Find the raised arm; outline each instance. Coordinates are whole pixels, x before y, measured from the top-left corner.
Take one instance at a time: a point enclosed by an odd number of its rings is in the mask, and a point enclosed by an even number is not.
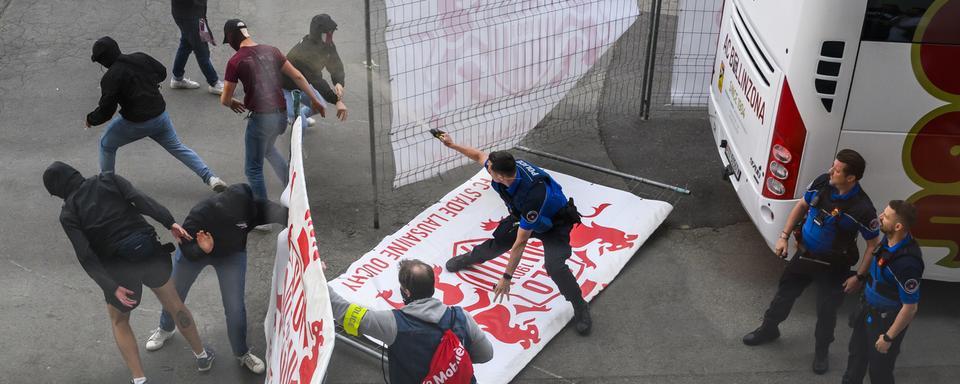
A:
[[[438,137],[444,145],[458,152],[483,166],[487,162],[488,154],[476,148],[466,145],[462,145],[455,142],[449,133],[443,133]]]

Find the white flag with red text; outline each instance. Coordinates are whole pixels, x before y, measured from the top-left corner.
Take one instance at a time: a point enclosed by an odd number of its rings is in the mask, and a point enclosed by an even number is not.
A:
[[[309,204],[302,158],[302,119],[298,119],[293,126],[291,137],[291,152],[289,182],[281,198],[282,203],[289,208],[287,227],[277,236],[277,247],[268,310],[264,323],[267,345],[266,359],[267,367],[265,383],[274,384],[298,383],[302,384],[321,383],[333,350],[335,329],[326,281],[319,256]]]
[[[508,383],[571,320],[573,311],[544,269],[544,253],[541,241],[531,239],[514,274],[509,302],[494,303],[492,289],[504,272],[509,257],[506,253],[487,262],[453,273],[446,272],[443,267],[449,258],[464,253],[491,237],[500,220],[507,215],[506,207],[490,185],[489,175],[483,170],[452,191],[351,265],[345,273],[330,282],[332,288],[349,301],[374,309],[383,310],[399,308],[403,306],[397,279],[397,260],[415,258],[433,266],[436,278],[436,297],[448,305],[460,306],[470,313],[494,345],[493,361],[474,366],[479,383]],[[665,219],[672,209],[670,204],[660,201],[642,199],[630,193],[595,184],[556,172],[548,171],[562,186],[566,195],[573,198],[583,216],[581,224],[574,226],[570,234],[572,254],[567,263],[579,283],[583,296],[589,301],[608,285],[651,234]]]

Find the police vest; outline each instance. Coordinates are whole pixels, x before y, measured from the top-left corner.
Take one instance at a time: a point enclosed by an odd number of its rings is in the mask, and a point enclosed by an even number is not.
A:
[[[835,189],[830,186],[828,175],[822,175],[815,180],[811,187],[816,193],[811,202],[804,228],[803,244],[815,257],[823,259],[836,266],[850,266],[855,264],[859,258],[859,253],[856,240],[858,226],[875,230],[876,223],[870,220],[875,219],[875,213],[872,203],[866,193],[857,185],[857,191],[850,197],[843,199],[834,198],[832,194]],[[816,249],[812,243],[811,234],[816,234],[820,241],[824,240],[830,244],[828,249]],[[852,222],[855,226],[847,229],[842,226],[845,221]]]
[[[907,280],[898,282],[899,278],[893,265],[901,266],[903,263],[918,262],[922,274],[923,262],[920,247],[914,239],[911,238],[892,252],[883,245],[878,246],[873,255],[874,257],[867,275],[867,282],[864,293],[867,303],[872,307],[886,310],[899,308],[902,304],[898,284],[905,284],[905,290],[916,289],[919,282]],[[910,257],[914,260],[903,260]]]
[[[567,206],[568,201],[563,192],[561,186],[557,183],[543,170],[523,160],[516,160],[516,181],[518,185],[512,196],[508,191],[509,187],[491,180],[491,185],[505,203],[511,215],[519,218],[523,217],[534,224],[533,231],[539,233],[547,232],[553,227],[554,217],[561,209]],[[540,182],[544,183],[546,190],[544,199],[538,211],[533,214],[522,212],[524,203],[528,200],[528,196],[533,187]]]
[[[452,329],[468,351],[473,343],[468,337],[466,316],[461,307],[450,307],[436,325],[408,315],[399,310],[393,310],[397,328],[397,335],[388,352],[389,362],[390,382],[395,384],[406,383],[421,383],[427,375],[431,361],[443,335],[441,328],[448,328],[456,315],[456,322]],[[476,379],[472,378],[471,382],[476,384]]]

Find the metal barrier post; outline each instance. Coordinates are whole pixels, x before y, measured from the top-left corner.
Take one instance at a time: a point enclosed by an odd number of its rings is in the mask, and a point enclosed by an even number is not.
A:
[[[651,0],[650,25],[648,36],[647,52],[646,56],[642,87],[641,106],[641,118],[648,121],[652,100],[653,77],[654,75],[658,35],[659,29],[660,15],[662,8],[662,0]]]
[[[378,230],[380,226],[379,219],[379,187],[376,158],[375,137],[376,132],[375,127],[373,91],[373,68],[371,40],[370,0],[364,0],[365,14],[366,65],[368,107],[369,133],[370,159],[373,195],[373,227]]]

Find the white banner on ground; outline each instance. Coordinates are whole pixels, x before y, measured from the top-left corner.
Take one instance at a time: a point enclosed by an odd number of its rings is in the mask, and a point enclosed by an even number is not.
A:
[[[507,2],[436,0],[386,0],[388,23],[385,36],[389,59],[392,120],[390,134],[395,166],[394,188],[426,179],[467,163],[458,155],[453,155],[431,140],[427,133],[431,127],[453,133],[459,142],[483,149],[494,150],[512,148],[551,110],[604,53],[636,20],[638,13],[636,0],[562,1],[523,0]]]
[[[327,286],[319,255],[310,211],[302,158],[302,118],[297,120],[292,129],[289,183],[283,194],[282,201],[289,209],[287,227],[277,236],[277,249],[271,286],[271,294],[264,326],[267,343],[266,361],[267,367],[265,383],[285,383],[318,384],[322,382],[334,345],[334,325]]]
[[[670,103],[675,106],[705,106],[709,98],[709,88],[716,52],[723,0],[680,0],[673,60],[673,67],[671,79],[671,96]]]
[[[487,172],[481,171],[371,250],[351,265],[345,273],[329,283],[343,298],[370,308],[384,310],[402,307],[397,278],[397,260],[417,258],[433,266],[436,273],[436,296],[446,304],[462,306],[471,314],[493,343],[495,354],[493,361],[475,366],[478,383],[508,383],[569,321],[574,313],[544,269],[544,252],[541,242],[531,238],[514,276],[510,300],[501,304],[492,302],[492,288],[504,272],[508,254],[453,274],[443,270],[447,259],[470,250],[474,246],[491,237],[499,221],[507,212],[503,202],[491,188]],[[574,198],[584,220],[570,232],[570,241],[573,253],[567,263],[576,277],[585,298],[590,300],[609,284],[649,236],[665,219],[673,207],[667,203],[642,199],[630,193],[594,184],[552,171],[551,175],[561,184],[566,195]]]

